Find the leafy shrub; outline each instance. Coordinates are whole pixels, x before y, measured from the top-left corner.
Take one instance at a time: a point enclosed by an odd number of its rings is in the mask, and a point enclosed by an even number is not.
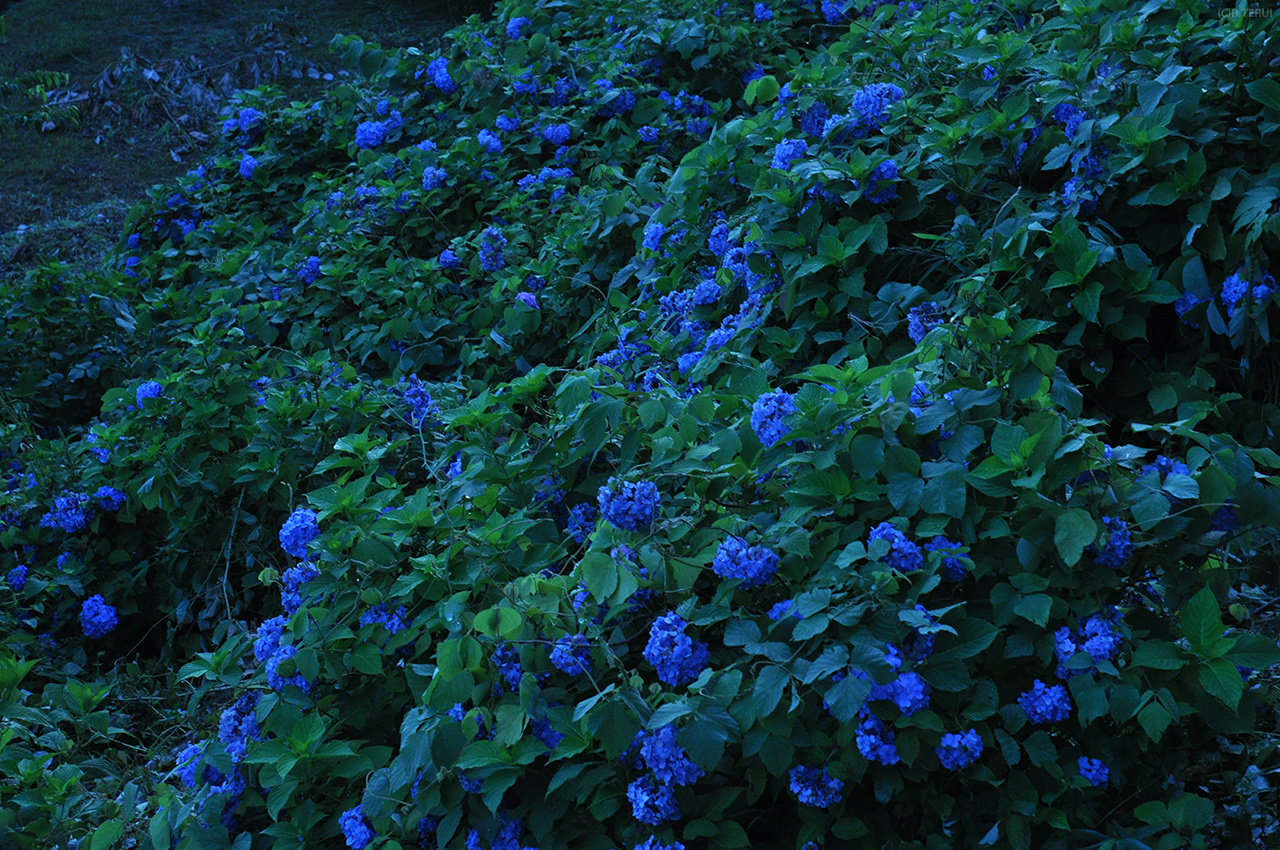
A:
[[[153,788],[145,836],[155,847],[524,847],[1207,847],[1210,822],[1228,837],[1251,829],[1188,781],[1227,737],[1260,733],[1275,710],[1275,641],[1224,622],[1221,602],[1249,581],[1243,554],[1271,548],[1279,512],[1270,429],[1277,414],[1267,315],[1277,295],[1264,267],[1277,235],[1267,146],[1279,101],[1267,80],[1273,23],[1125,3],[751,4],[562,1],[503,5],[494,24],[471,21],[437,57],[335,39],[359,79],[307,105],[258,89],[227,122],[224,147],[173,191],[135,209],[118,274],[134,372],[107,391],[85,432],[19,449],[0,543],[27,568],[9,620],[12,654],[97,671],[124,653],[180,666],[192,720],[148,745],[170,747],[174,770]],[[31,774],[6,752],[7,796]],[[4,817],[22,828],[47,817],[35,804]],[[74,627],[87,598],[93,609],[91,640]]]

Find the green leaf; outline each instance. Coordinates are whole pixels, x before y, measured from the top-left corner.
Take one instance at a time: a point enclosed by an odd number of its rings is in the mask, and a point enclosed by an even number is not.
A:
[[[864,679],[851,675],[847,675],[826,693],[826,701],[832,712],[841,723],[851,723],[862,707],[872,688],[872,683],[870,679]]]
[[[1098,533],[1096,522],[1088,511],[1080,508],[1069,508],[1058,515],[1055,521],[1055,531],[1054,540],[1059,552],[1067,566],[1073,566],[1079,561],[1085,548],[1094,542]]]
[[[1025,597],[1015,604],[1014,609],[1015,613],[1043,628],[1048,624],[1053,601],[1052,597],[1045,594],[1034,594]]]
[[[1182,668],[1186,662],[1184,651],[1174,644],[1168,642],[1153,640],[1149,640],[1138,645],[1133,654],[1130,666],[1145,667],[1156,669],[1172,670]]]
[[[1252,81],[1244,86],[1252,98],[1272,111],[1280,112],[1280,84],[1268,77],[1264,77]]]
[[[1205,657],[1212,657],[1215,650],[1223,646],[1225,628],[1221,619],[1217,598],[1211,589],[1206,586],[1199,591],[1183,608],[1179,615],[1183,633],[1195,654]]]
[[[604,552],[592,551],[583,559],[582,568],[582,578],[591,594],[599,601],[606,601],[618,586],[618,575],[619,565]]]
[[[169,822],[169,813],[167,809],[162,809],[150,818],[148,831],[152,846],[152,850],[169,850],[171,843],[171,830]]]
[[[90,850],[109,850],[124,835],[124,826],[121,820],[116,817],[100,825],[94,833],[90,843]]]
[[[1235,637],[1235,644],[1222,658],[1236,666],[1258,669],[1265,669],[1280,663],[1280,648],[1275,641],[1262,635],[1245,633]]]
[[[771,714],[780,701],[786,685],[790,679],[789,673],[783,668],[779,666],[770,665],[763,668],[758,675],[750,699],[750,703],[757,718],[763,718]]]
[[[1200,681],[1205,690],[1234,711],[1238,707],[1243,691],[1243,679],[1235,666],[1224,658],[1214,658],[1200,667]]]
[[[1168,711],[1158,703],[1153,701],[1149,703],[1138,712],[1138,720],[1143,729],[1152,741],[1158,743],[1172,720]]]

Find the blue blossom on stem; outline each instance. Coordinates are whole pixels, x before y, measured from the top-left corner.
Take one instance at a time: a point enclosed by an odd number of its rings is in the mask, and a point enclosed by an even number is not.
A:
[[[279,532],[279,538],[282,548],[291,556],[302,559],[306,558],[308,544],[321,535],[317,515],[313,510],[306,508],[299,508],[292,513]]]
[[[941,745],[935,749],[942,766],[951,770],[960,770],[974,763],[982,753],[983,743],[981,737],[976,730],[972,728],[963,733],[949,733],[942,736]]]
[[[826,808],[841,801],[844,782],[829,775],[825,768],[798,765],[789,770],[790,790],[796,795],[799,802],[805,805],[820,808]]]
[[[104,637],[116,627],[118,621],[116,608],[106,603],[104,597],[99,594],[91,597],[83,602],[80,615],[81,626],[85,636],[94,639]]]
[[[621,530],[635,531],[651,526],[660,516],[660,496],[655,483],[647,481],[631,482],[611,477],[606,485],[602,485],[598,491],[599,507],[604,518]]]

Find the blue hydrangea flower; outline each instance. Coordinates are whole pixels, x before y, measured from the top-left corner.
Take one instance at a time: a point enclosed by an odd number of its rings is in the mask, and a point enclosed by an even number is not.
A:
[[[367,121],[359,124],[356,129],[355,140],[358,147],[362,149],[368,149],[380,146],[385,139],[386,129],[385,123],[380,121]]]
[[[590,643],[586,636],[578,634],[570,634],[557,639],[554,644],[550,657],[551,663],[563,672],[573,675],[581,673],[590,673],[592,669],[592,661],[590,653]]]
[[[434,85],[442,92],[447,94],[456,91],[457,85],[449,74],[447,58],[438,57],[427,66],[427,71]]]
[[[776,169],[783,170],[789,170],[791,163],[807,154],[809,149],[808,143],[801,139],[787,139],[778,143],[775,147],[771,166]]]
[[[412,374],[407,376],[397,385],[397,389],[402,398],[409,409],[409,418],[412,425],[417,428],[432,424],[438,419],[440,411],[438,406],[419,378]]]
[[[763,22],[771,20],[773,16],[772,10],[764,2],[758,2],[754,5],[753,12],[755,22]]]
[[[523,672],[518,650],[504,640],[499,642],[489,660],[498,670],[501,680],[494,683],[494,696],[502,696],[503,688],[512,693],[518,693]]]
[[[792,429],[787,420],[798,411],[791,395],[781,390],[760,395],[752,405],[751,426],[763,446],[767,448],[774,445]]]
[[[909,671],[900,675],[888,688],[888,698],[894,702],[904,716],[909,716],[927,707],[930,700],[931,687],[917,672]]]
[[[852,134],[857,138],[863,138],[880,130],[886,118],[888,106],[905,98],[905,93],[898,85],[883,83],[871,83],[854,94],[851,103],[852,110],[857,113],[858,123]]]
[[[828,24],[834,24],[840,22],[845,16],[843,10],[842,5],[832,0],[824,0],[821,4],[821,11],[825,21]]]
[[[887,540],[890,544],[890,549],[885,559],[889,566],[901,572],[912,572],[924,566],[923,553],[919,546],[909,540],[905,535],[889,522],[882,522],[871,531],[868,543],[872,543],[878,540]]]
[[[243,179],[251,179],[258,164],[257,159],[246,152],[243,156],[238,168],[238,172]]]
[[[659,129],[650,125],[645,125],[638,128],[637,132],[642,141],[649,143],[655,143],[659,140],[660,134]]]
[[[767,584],[775,575],[780,559],[777,554],[763,546],[748,546],[746,542],[740,538],[731,536],[722,542],[713,561],[712,568],[715,573],[724,578],[736,578],[742,580],[741,588],[748,589]]]
[[[455,269],[461,267],[461,262],[457,255],[450,249],[446,248],[439,256],[439,262],[442,268],[447,269]]]
[[[233,763],[240,763],[247,754],[248,742],[263,739],[256,719],[256,709],[259,696],[256,691],[251,691],[240,697],[236,702],[221,713],[219,723],[219,740],[224,744]]]
[[[598,491],[598,500],[601,513],[612,525],[624,530],[635,531],[651,526],[660,516],[660,495],[655,484],[648,481],[630,482],[611,477],[606,485],[602,485]]]
[[[859,751],[868,761],[875,761],[888,766],[896,764],[901,760],[896,745],[896,734],[886,727],[883,721],[873,715],[862,721],[855,734],[855,741]]]
[[[376,836],[376,832],[363,813],[360,805],[346,811],[340,816],[339,823],[347,845],[354,850],[361,850],[371,843]]]
[[[672,786],[660,784],[652,775],[645,775],[628,785],[627,796],[632,805],[634,818],[653,827],[667,821],[678,819],[681,815]]]
[[[117,609],[106,603],[104,597],[99,594],[91,597],[83,602],[80,615],[80,620],[84,636],[94,639],[103,637],[113,631],[117,624]]]
[[[481,237],[480,256],[482,268],[486,271],[492,272],[501,270],[507,264],[503,254],[503,249],[507,243],[505,236],[496,227],[490,226],[483,231]]]
[[[1031,690],[1021,694],[1018,701],[1030,721],[1035,724],[1044,724],[1063,721],[1070,717],[1072,706],[1069,694],[1063,685],[1046,686],[1043,681],[1036,679]]]
[[[667,230],[666,225],[656,219],[652,219],[646,226],[642,243],[644,248],[655,251],[659,250],[661,246],[661,241]]]
[[[961,554],[944,554],[942,561],[943,577],[950,581],[960,582],[966,577],[969,561],[968,556]],[[945,552],[958,550],[962,547],[961,543],[951,541],[941,535],[937,535],[929,542],[925,544],[924,549],[928,552],[941,551]]]
[[[1078,761],[1079,770],[1081,775],[1094,786],[1102,786],[1107,784],[1109,777],[1109,768],[1107,764],[1098,759],[1081,756]]]
[[[790,614],[793,618],[798,619],[802,618],[799,609],[792,610],[794,604],[793,600],[787,599],[779,602],[772,606],[768,613],[769,620],[777,621]]]
[[[278,647],[276,652],[268,661],[265,666],[268,683],[270,687],[278,693],[282,692],[288,684],[294,685],[305,693],[310,694],[310,684],[299,671],[291,676],[286,677],[279,673],[280,664],[295,657],[298,651],[296,647],[289,645],[283,645]]]
[[[647,769],[652,772],[653,776],[665,785],[684,786],[692,784],[704,775],[704,771],[689,759],[684,749],[677,743],[677,728],[673,725],[669,724],[644,736],[639,748],[639,757]]]
[[[932,329],[942,323],[945,317],[936,302],[930,301],[913,307],[908,313],[908,333],[913,342],[918,345],[928,333]]]
[[[489,153],[494,154],[502,152],[503,148],[501,141],[497,135],[487,129],[483,129],[479,131],[477,138],[482,149]]]
[[[290,555],[296,558],[303,559],[307,558],[307,545],[321,535],[317,515],[313,510],[306,508],[299,508],[292,513],[279,532],[279,538],[282,548]]]
[[[992,65],[985,65],[982,70],[982,76],[985,81],[989,82],[993,80],[997,77],[997,71]]]
[[[284,628],[287,623],[286,617],[278,615],[264,621],[257,629],[253,646],[254,657],[261,663],[265,663],[275,654],[279,647]]]
[[[1122,518],[1114,517],[1104,517],[1103,522],[1106,532],[1106,541],[1101,551],[1091,544],[1088,550],[1098,564],[1118,570],[1127,565],[1133,556],[1133,546],[1129,529],[1126,522]]]
[[[1230,533],[1239,529],[1241,525],[1236,513],[1234,504],[1229,500],[1215,510],[1211,518],[1211,531]]]
[[[100,487],[94,493],[93,498],[100,510],[107,511],[115,511],[121,509],[127,500],[126,494],[120,490],[114,487],[105,485]]]
[[[521,291],[516,293],[515,300],[521,303],[527,307],[534,310],[539,310],[540,306],[536,296],[530,292]]]
[[[319,569],[311,562],[302,562],[286,570],[283,576],[282,605],[287,613],[292,616],[301,606],[303,601],[300,586],[319,576]]]
[[[549,749],[554,750],[566,735],[555,730],[547,717],[540,717],[531,721],[531,728],[535,737]]]
[[[568,517],[567,530],[573,540],[580,544],[585,542],[590,533],[594,530],[595,518],[597,511],[596,507],[588,503],[582,503],[571,509]]]
[[[942,766],[951,770],[960,770],[974,763],[979,757],[983,749],[983,742],[976,729],[972,728],[963,733],[949,733],[942,736],[941,745],[935,749]]]
[[[896,184],[890,181],[896,181],[899,175],[895,161],[890,159],[883,162],[874,168],[869,176],[866,192],[870,201],[875,204],[884,204],[897,198],[897,191]]]
[[[19,564],[10,570],[7,574],[7,581],[12,590],[16,592],[21,592],[25,587],[28,577],[28,566]]]
[[[657,618],[650,627],[649,638],[643,653],[646,660],[655,667],[661,681],[674,686],[684,685],[695,680],[706,667],[709,661],[709,649],[706,644],[692,639],[685,634],[686,623],[676,612],[670,612]]]
[[[305,284],[312,284],[320,277],[322,260],[319,256],[311,255],[307,259],[298,269],[296,273],[297,277]]]
[[[685,850],[685,846],[681,843],[677,841],[670,845],[663,844],[659,841],[657,836],[651,836],[643,842],[636,845],[635,850]]]
[[[176,765],[178,769],[178,776],[186,788],[194,790],[198,786],[197,774],[203,754],[200,744],[190,744],[179,753],[176,760]]]
[[[805,805],[820,808],[826,808],[841,801],[844,782],[829,775],[825,768],[798,765],[789,770],[790,790],[796,795],[799,802]]]
[[[144,399],[155,398],[161,397],[163,393],[163,387],[159,382],[153,381],[147,381],[138,387],[135,394],[135,400],[138,406],[142,407]]]
[[[530,18],[521,16],[513,19],[507,24],[506,31],[507,38],[514,40],[523,37],[523,28],[530,23]]]
[[[470,778],[464,771],[460,771],[457,777],[459,782],[463,789],[469,793],[480,793],[482,789],[483,780]],[[470,840],[467,845],[470,846]]]
[[[82,493],[64,493],[54,499],[54,506],[41,518],[40,526],[44,528],[59,528],[69,534],[85,530],[93,516],[93,506],[89,497]]]
[[[569,124],[565,123],[557,123],[545,127],[542,132],[545,139],[552,144],[557,146],[566,144],[571,139],[571,128]]]
[[[1068,139],[1073,138],[1086,116],[1084,112],[1071,104],[1061,103],[1056,106],[1051,115],[1052,119],[1062,126]]]

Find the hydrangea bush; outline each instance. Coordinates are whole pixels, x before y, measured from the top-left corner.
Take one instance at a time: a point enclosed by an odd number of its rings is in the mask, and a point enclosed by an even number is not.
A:
[[[2,740],[0,830],[23,850],[82,836],[103,847],[126,834],[155,848],[679,848],[1204,847],[1262,827],[1238,793],[1245,759],[1275,767],[1276,642],[1245,629],[1244,599],[1280,523],[1277,368],[1267,319],[1278,296],[1265,264],[1280,232],[1265,135],[1280,126],[1280,87],[1270,82],[1274,22],[1124,3],[734,3],[565,0],[499,4],[494,21],[472,20],[436,55],[334,39],[353,76],[312,105],[252,91],[212,159],[132,212],[115,265],[68,287],[93,293],[124,351],[61,434],[35,430],[71,381],[5,343],[5,387],[33,418],[7,424],[0,538],[7,578],[0,697],[23,722]],[[38,349],[39,300],[10,298],[17,336]],[[125,726],[141,681],[178,709]]]

